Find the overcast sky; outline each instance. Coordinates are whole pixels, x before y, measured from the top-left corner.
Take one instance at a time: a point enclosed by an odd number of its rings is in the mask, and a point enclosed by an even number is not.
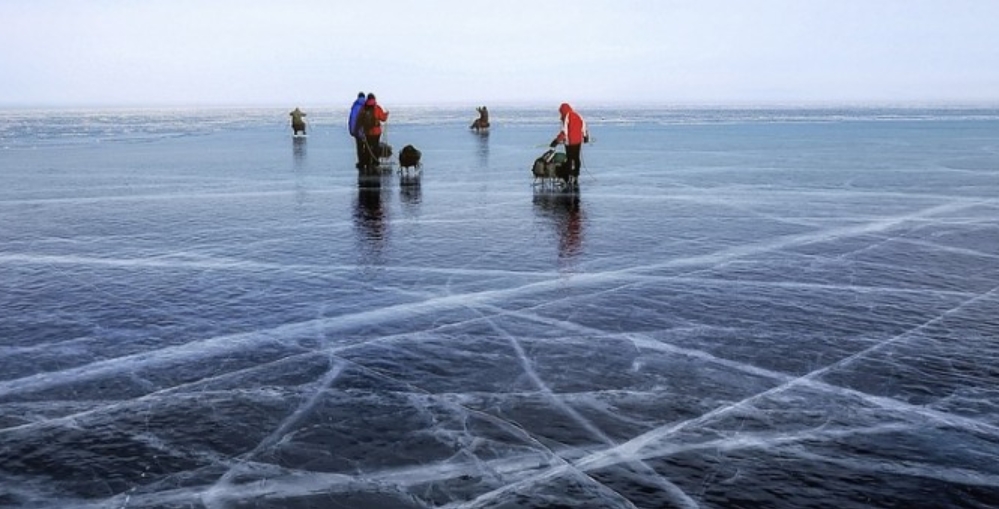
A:
[[[314,107],[349,103],[359,90],[375,91],[382,102],[392,104],[601,103],[678,104],[890,102],[999,103],[999,1],[991,0],[492,0],[365,1],[297,0],[290,2],[252,0],[2,0],[0,8],[0,106],[81,105],[253,105]]]

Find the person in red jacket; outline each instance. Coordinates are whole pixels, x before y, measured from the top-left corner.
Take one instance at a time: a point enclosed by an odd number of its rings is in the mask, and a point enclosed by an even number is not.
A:
[[[382,132],[381,123],[387,121],[389,112],[384,110],[378,105],[374,94],[369,92],[363,107],[358,115],[356,127],[364,138],[368,149],[362,153],[361,168],[369,170],[375,168],[379,165],[378,155],[380,148],[380,139]]]
[[[567,182],[573,179],[577,182],[581,167],[581,145],[589,141],[588,131],[585,122],[579,114],[567,103],[561,103],[559,110],[562,123],[562,127],[555,139],[551,142],[550,147],[554,148],[560,143],[565,144],[567,173],[568,177]]]

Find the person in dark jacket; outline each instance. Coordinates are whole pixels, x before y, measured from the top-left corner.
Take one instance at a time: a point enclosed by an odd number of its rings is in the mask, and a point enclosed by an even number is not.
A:
[[[355,166],[359,170],[362,166],[363,154],[365,150],[365,144],[364,135],[357,130],[357,122],[358,116],[366,101],[366,96],[364,92],[359,92],[357,97],[351,107],[348,120],[348,131],[355,141],[357,161]]]
[[[470,128],[476,130],[488,129],[490,125],[489,120],[489,115],[488,110],[486,106],[482,106],[475,109],[481,115],[471,124]]]
[[[306,127],[304,118],[307,114],[303,112],[297,107],[289,114],[291,117],[291,123],[294,135],[298,135],[300,133],[305,136],[306,133]]]
[[[554,149],[560,142],[565,145],[567,161],[565,163],[567,167],[567,183],[575,178],[577,182],[581,167],[581,147],[583,143],[589,142],[589,136],[586,124],[580,115],[567,103],[562,103],[559,109],[562,127],[555,139],[551,142],[550,147]]]

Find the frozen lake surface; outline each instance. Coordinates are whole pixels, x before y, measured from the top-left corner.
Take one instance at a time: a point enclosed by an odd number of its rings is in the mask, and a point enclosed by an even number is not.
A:
[[[591,125],[579,194],[532,189],[530,167],[558,130],[557,111],[491,108],[494,126],[487,136],[468,132],[475,111],[389,106],[388,141],[396,151],[411,143],[423,152],[423,174],[414,186],[393,173],[359,180],[341,110],[309,111],[309,139],[292,140],[285,110],[134,111],[0,111],[0,506],[31,508],[740,508],[999,507],[999,110],[626,110],[578,108]]]

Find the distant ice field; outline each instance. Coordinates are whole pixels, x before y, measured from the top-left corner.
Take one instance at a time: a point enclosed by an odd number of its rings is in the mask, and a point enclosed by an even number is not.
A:
[[[590,127],[578,193],[535,186],[529,170],[560,128],[556,109],[489,107],[493,126],[486,135],[469,131],[475,108],[387,106],[386,140],[397,154],[408,143],[422,151],[422,173],[404,178],[394,163],[378,176],[359,177],[343,110],[306,108],[309,137],[293,140],[285,109],[119,110],[0,110],[0,508],[555,508],[740,508],[997,507],[999,489],[999,110],[967,108],[578,108]]]

